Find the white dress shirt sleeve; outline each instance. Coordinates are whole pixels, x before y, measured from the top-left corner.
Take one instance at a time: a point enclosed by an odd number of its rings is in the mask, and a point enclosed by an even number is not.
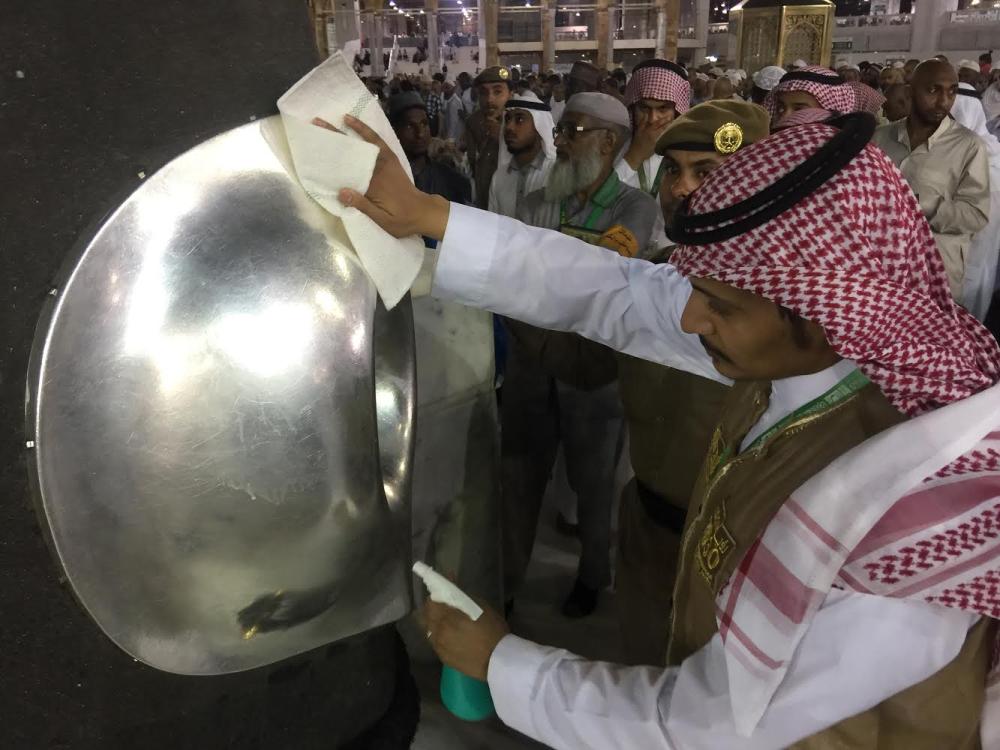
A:
[[[785,678],[751,738],[739,736],[734,729],[723,646],[719,635],[676,668],[630,667],[584,660],[566,651],[538,645],[509,635],[498,644],[489,664],[488,680],[498,715],[507,725],[557,750],[613,750],[617,748],[641,748],[645,750],[778,750],[872,707],[939,671],[957,656],[977,616],[925,603],[833,590],[816,615],[793,658]]]
[[[617,350],[728,384],[732,381],[717,373],[697,336],[681,331],[680,318],[691,292],[691,284],[672,266],[627,258],[552,230],[530,227],[516,220],[453,203],[434,278],[433,295],[490,311],[550,330],[572,331]]]

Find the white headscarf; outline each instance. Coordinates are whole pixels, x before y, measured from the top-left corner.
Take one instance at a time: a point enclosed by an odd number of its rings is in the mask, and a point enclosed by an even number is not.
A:
[[[537,109],[545,104],[532,91],[510,97],[504,110],[521,109],[529,113],[533,120],[535,129],[542,141],[542,150],[546,159],[555,159],[556,153],[553,136],[554,121],[550,110]],[[501,128],[498,162],[498,170],[507,170],[512,157],[506,145]],[[519,102],[527,106],[519,107]]]
[[[767,66],[755,72],[752,77],[753,82],[757,87],[766,91],[771,91],[780,81],[787,71],[781,67],[775,66]]]

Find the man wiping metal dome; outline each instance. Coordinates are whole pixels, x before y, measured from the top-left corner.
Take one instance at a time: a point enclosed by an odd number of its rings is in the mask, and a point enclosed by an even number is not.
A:
[[[445,664],[489,682],[499,716],[513,727],[556,748],[781,748],[802,741],[801,747],[969,748],[997,741],[997,694],[987,687],[1000,601],[981,592],[999,578],[1000,542],[994,530],[999,488],[1000,348],[987,331],[953,301],[930,228],[900,172],[869,141],[875,124],[869,114],[854,114],[786,129],[737,153],[711,174],[685,205],[671,233],[679,245],[669,264],[655,265],[595,248],[585,255],[575,240],[419,194],[374,134],[353,120],[347,123],[382,152],[367,195],[345,190],[339,196],[397,236],[418,233],[443,239],[433,293],[553,329],[574,331],[620,350],[725,382],[734,382],[692,498],[682,546],[666,669],[596,663],[515,637],[494,611],[475,622],[444,606],[427,605],[433,645]]]

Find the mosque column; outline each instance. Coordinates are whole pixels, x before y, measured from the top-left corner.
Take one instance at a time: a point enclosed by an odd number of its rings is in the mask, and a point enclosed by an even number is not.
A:
[[[438,16],[439,0],[425,0],[425,19],[427,34],[428,71],[432,75],[441,71],[440,48],[438,33]]]
[[[541,32],[543,49],[541,69],[542,73],[554,69],[555,61],[555,31],[557,0],[543,0],[541,14]]]
[[[609,42],[609,0],[597,0],[597,5],[595,17],[595,35],[597,42],[596,66],[602,70],[606,70],[610,67],[613,57]]]
[[[479,24],[480,69],[498,65],[499,61],[498,38],[498,24],[499,0],[478,0]]]
[[[383,50],[384,27],[383,4],[382,0],[366,0],[366,7],[372,10],[372,34],[369,45],[371,49],[371,77],[376,78],[381,78],[385,76],[385,67],[383,59],[384,49]]]
[[[938,45],[940,32],[943,25],[948,22],[947,14],[958,9],[958,0],[921,0],[917,4],[912,20],[911,33],[910,57],[921,59],[927,59],[940,52]]]
[[[321,59],[328,57],[333,51],[329,47],[327,35],[327,28],[328,16],[333,12],[332,5],[332,0],[311,0],[310,4],[311,8],[314,25],[314,31],[316,46]]]
[[[696,37],[698,41],[698,47],[692,50],[691,62],[697,65],[703,63],[707,54],[707,46],[709,19],[709,8],[710,4],[709,0],[695,0],[696,22]],[[727,55],[727,59],[735,59],[735,55]]]
[[[670,60],[676,60],[678,49],[678,31],[680,12],[680,0],[656,0],[657,18],[657,30],[655,52],[655,57]]]

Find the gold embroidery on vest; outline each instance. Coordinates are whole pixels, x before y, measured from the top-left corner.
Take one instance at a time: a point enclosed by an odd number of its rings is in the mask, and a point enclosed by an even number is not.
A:
[[[723,455],[726,451],[725,443],[722,436],[721,430],[718,426],[713,434],[708,451],[707,458],[705,465],[707,468],[706,478],[712,478],[722,462]]]
[[[725,526],[726,515],[724,506],[720,506],[712,514],[707,522],[699,543],[697,553],[698,570],[707,583],[711,586],[713,576],[735,547],[735,540]]]

